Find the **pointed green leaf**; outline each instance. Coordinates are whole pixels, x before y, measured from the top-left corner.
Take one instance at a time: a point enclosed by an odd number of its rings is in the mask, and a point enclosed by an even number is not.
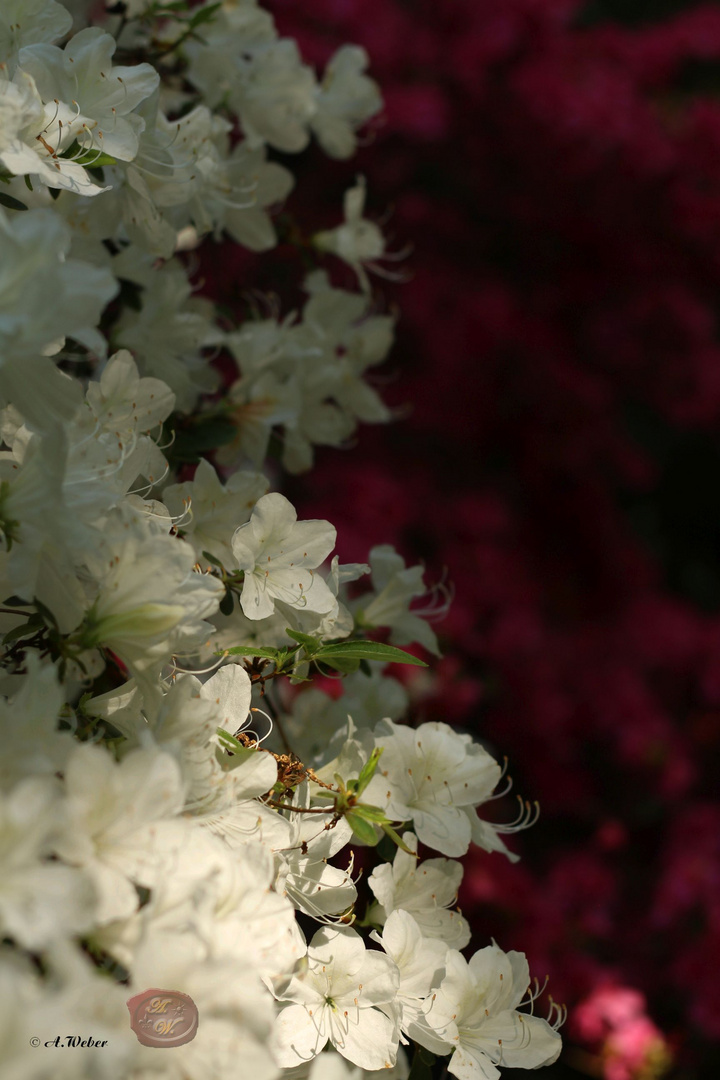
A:
[[[216,557],[210,553],[206,551],[202,551],[202,557],[209,563],[222,569],[224,569],[222,562]]]
[[[400,835],[387,823],[382,823],[381,827],[387,836],[404,852],[411,855],[415,858],[417,858],[417,853],[407,846]]]
[[[245,760],[257,753],[257,749],[252,747],[247,747],[242,744],[232,735],[222,728],[218,728],[216,731],[220,744],[223,749],[236,756],[241,760],[233,764],[240,764]]]
[[[3,205],[10,209],[21,211],[25,211],[29,209],[24,203],[14,197],[0,191],[0,205]]]
[[[384,810],[378,807],[367,804],[357,804],[353,809],[353,813],[356,813],[366,820],[380,825],[389,824],[389,820]]]
[[[363,766],[359,774],[356,789],[358,794],[362,794],[372,779],[376,771],[380,757],[383,752],[383,748],[375,748],[372,752],[368,760]]]
[[[320,659],[323,663],[330,662],[334,657],[362,660],[377,660],[383,662],[394,662],[426,667],[428,666],[425,662],[406,652],[393,646],[373,641],[356,640],[329,644],[321,647],[315,655],[315,659]]]
[[[22,638],[30,635],[42,628],[45,624],[41,616],[34,614],[27,621],[15,627],[6,633],[3,638],[3,644],[9,644]]]
[[[194,29],[203,24],[212,20],[217,12],[222,6],[222,2],[217,2],[196,12],[190,20],[189,27]]]
[[[320,663],[337,671],[343,674],[351,674],[358,670],[361,662],[357,659],[345,657],[335,657],[331,659],[323,658]],[[317,660],[320,659],[316,657],[313,659]]]
[[[432,1067],[436,1060],[435,1055],[424,1048],[416,1045],[408,1080],[432,1080],[433,1076],[433,1071]]]
[[[379,838],[372,824],[354,812],[350,812],[345,815],[346,819],[356,837],[364,843],[370,846],[375,846],[379,842]]]
[[[107,166],[111,166],[117,164],[117,159],[108,154],[91,150],[79,157],[74,158],[74,163],[86,168],[98,169]]]
[[[256,656],[277,661],[279,656],[280,650],[268,647],[260,647],[252,645],[242,645],[224,650],[215,653],[215,655],[238,655],[242,656],[247,655]]]
[[[321,647],[321,643],[318,638],[287,628],[286,629],[286,634],[299,644],[305,647],[309,653],[314,653]]]

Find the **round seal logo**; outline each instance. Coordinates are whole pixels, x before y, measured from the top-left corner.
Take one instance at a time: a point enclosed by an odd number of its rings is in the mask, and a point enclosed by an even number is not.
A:
[[[130,1017],[131,1027],[142,1045],[158,1048],[176,1047],[189,1042],[195,1037],[198,1026],[198,1009],[189,995],[181,992],[152,988],[134,996],[127,1001]]]

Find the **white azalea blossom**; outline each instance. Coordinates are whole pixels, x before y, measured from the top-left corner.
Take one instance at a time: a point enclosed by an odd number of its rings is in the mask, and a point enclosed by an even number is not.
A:
[[[530,986],[529,968],[524,954],[516,952],[505,953],[494,944],[475,953],[469,962],[457,951],[450,950],[445,961],[446,974],[424,1006],[426,1021],[438,1037],[454,1048],[447,1070],[460,1080],[496,1080],[500,1075],[499,1065],[515,1068],[533,1069],[554,1063],[561,1050],[560,1036],[546,1019],[518,1010]]]
[[[105,305],[117,292],[117,284],[108,272],[67,257],[70,245],[70,233],[64,222],[49,210],[33,210],[12,219],[0,208],[0,237],[4,253],[0,268],[0,395],[17,407],[28,420],[46,426],[59,416],[67,419],[73,416],[79,402],[78,385],[61,374],[43,352],[49,348],[55,350],[67,335],[93,348],[102,349],[103,339],[94,327]]]
[[[355,186],[346,192],[344,202],[345,223],[332,230],[327,230],[317,233],[314,238],[314,244],[319,250],[332,253],[345,262],[354,270],[363,291],[370,292],[370,285],[365,266],[371,266],[385,255],[385,240],[379,226],[363,216],[366,196],[366,181],[361,175],[357,180]]]
[[[283,1068],[298,1065],[316,1056],[329,1041],[341,1055],[362,1068],[372,1070],[392,1067],[396,1058],[398,1039],[396,1032],[397,1020],[387,1015],[380,1007],[392,1007],[399,983],[397,966],[385,955],[366,949],[361,937],[353,931],[322,928],[314,936],[308,947],[308,958],[305,970],[293,978],[281,996],[282,1005],[276,1021],[273,1045],[274,1058]]]
[[[87,560],[98,591],[87,615],[83,639],[88,647],[108,647],[119,655],[148,694],[151,675],[176,652],[184,654],[201,644],[209,628],[204,619],[216,610],[222,594],[222,585],[212,576],[192,574],[193,550],[166,534],[148,520],[144,522],[119,518],[107,522],[108,538],[95,555]]]
[[[62,189],[86,196],[97,195],[107,189],[93,181],[84,167],[71,157],[60,156],[47,138],[54,113],[54,103],[44,104],[39,94],[33,76],[21,69],[17,69],[11,81],[8,77],[8,72],[0,67],[0,162],[12,175],[29,175],[34,183],[39,183],[53,189]]]
[[[388,917],[381,936],[374,932],[372,936],[382,947],[398,968],[399,978],[397,1001],[401,1011],[401,1027],[410,1036],[416,1028],[426,1028],[423,1009],[432,988],[445,972],[445,960],[448,950],[444,943],[436,938],[424,937],[418,924],[409,913],[398,909]]]
[[[243,612],[249,619],[261,619],[273,614],[275,599],[289,606],[320,613],[329,612],[335,605],[335,598],[323,579],[315,570],[331,552],[336,540],[336,531],[328,521],[297,521],[296,511],[284,496],[273,493],[259,499],[248,522],[237,530],[232,539],[232,550],[236,564],[245,574],[241,599]]]
[[[53,841],[61,829],[64,810],[59,786],[48,779],[38,777],[25,779],[6,795],[0,794],[0,926],[4,935],[12,937],[22,945],[35,950],[45,947],[60,934],[68,935],[88,930],[96,918],[95,888],[91,879],[77,870],[49,860],[54,848]]]
[[[263,474],[237,470],[224,486],[212,465],[203,458],[198,465],[192,481],[166,487],[163,492],[163,501],[173,515],[187,540],[191,543],[200,564],[206,568],[210,565],[202,553],[208,552],[227,566],[232,565],[233,555],[231,545],[232,537],[236,529],[247,521],[259,499],[267,492],[269,483]]]
[[[420,842],[447,856],[464,854],[471,842],[513,858],[501,839],[536,816],[528,805],[510,826],[479,817],[503,770],[477,742],[441,723],[416,723],[417,672],[393,679],[377,629],[397,647],[415,642],[438,655],[430,620],[444,611],[450,590],[424,587],[422,565],[409,565],[387,543],[372,547],[368,562],[349,562],[331,521],[303,519],[281,491],[286,474],[309,471],[318,447],[348,449],[359,425],[393,420],[375,372],[390,353],[397,315],[370,288],[367,273],[388,257],[381,227],[365,217],[366,182],[360,177],[344,197],[345,222],[325,232],[297,211],[293,189],[313,182],[311,158],[297,170],[291,157],[315,139],[326,156],[346,160],[383,102],[364,48],[341,45],[320,77],[257,0],[160,5],[134,0],[113,7],[90,0],[5,0],[0,9],[0,762],[0,1052],[5,1080],[234,1080],[246,1074],[256,1080],[406,1080],[418,1046],[434,1052],[460,1080],[493,1080],[502,1064],[535,1068],[556,1058],[558,1009],[544,1022],[521,1010],[529,975],[522,955],[485,948],[467,963],[456,950],[468,944],[471,929],[455,906],[463,868],[451,858],[416,858]],[[127,999],[150,988],[175,988],[193,998],[201,1018],[194,1038],[165,1055],[140,1043],[129,1021]],[[360,287],[338,288],[324,269],[301,270],[285,257],[275,279],[259,268],[279,238],[312,265],[313,251],[337,256],[354,270]],[[215,260],[219,243],[241,253]]]
[[[82,867],[98,891],[97,921],[99,925],[137,910],[139,900],[135,885],[151,886],[160,880],[172,863],[174,855],[182,846],[188,827],[175,817],[183,805],[183,788],[179,767],[170,755],[154,750],[136,750],[117,765],[106,750],[90,745],[80,745],[67,765],[65,785],[68,826],[55,843],[55,850],[69,865]]]
[[[415,729],[383,720],[376,728],[376,744],[384,750],[381,764],[368,789],[368,800],[386,808],[389,817],[398,821],[412,820],[417,837],[421,842],[445,855],[458,856],[465,854],[472,839],[488,850],[501,850],[511,858],[518,858],[507,851],[500,837],[503,827],[489,824],[475,825],[478,818],[475,808],[490,799],[502,773],[501,766],[469,736],[457,733],[444,723],[426,723]]]
[[[471,935],[469,924],[457,910],[448,910],[457,904],[457,894],[463,875],[463,865],[453,860],[435,858],[419,861],[417,857],[417,839],[413,833],[405,832],[402,838],[405,846],[416,854],[411,854],[399,848],[392,863],[384,863],[374,868],[369,878],[369,884],[379,904],[376,914],[386,920],[396,911],[405,911],[411,915],[425,938],[438,940],[455,949],[462,949],[469,943]]]
[[[39,43],[50,43],[59,39],[69,31],[72,25],[72,18],[64,5],[54,0],[4,0],[0,13],[0,63],[5,62],[16,54],[23,46]]]
[[[365,50],[357,46],[342,46],[328,63],[317,94],[317,110],[311,122],[312,128],[324,150],[332,157],[343,159],[350,157],[356,149],[356,131],[366,120],[378,113],[382,106],[382,99],[378,85],[365,74],[370,60]]]
[[[347,912],[352,908],[357,897],[357,892],[349,867],[346,872],[328,862],[347,845],[351,837],[351,830],[344,820],[329,828],[332,818],[295,813],[293,827],[287,845],[278,852],[281,866],[278,884],[298,909],[322,921]],[[294,805],[306,810],[310,805],[310,794],[307,783],[299,787]]]
[[[19,54],[19,66],[34,79],[43,103],[58,102],[56,116],[47,129],[47,141],[64,150],[76,140],[84,150],[102,152],[124,161],[131,161],[138,152],[138,137],[145,123],[133,110],[154,91],[159,81],[158,72],[148,63],[131,66],[113,66],[112,59],[116,46],[114,38],[97,27],[90,27],[76,33],[63,50],[53,45],[40,43],[23,48]]]
[[[406,568],[404,560],[391,545],[379,545],[370,550],[369,558],[375,595],[371,597],[364,596],[355,601],[353,608],[357,622],[370,627],[387,627],[391,629],[390,640],[393,644],[400,645],[418,642],[435,655],[439,655],[437,637],[423,614],[434,614],[435,610],[431,608],[419,613],[410,607],[413,600],[426,595],[428,591],[423,582],[424,568],[421,564]]]

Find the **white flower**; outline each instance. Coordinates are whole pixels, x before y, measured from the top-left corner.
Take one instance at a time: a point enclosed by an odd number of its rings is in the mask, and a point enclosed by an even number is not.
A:
[[[280,998],[291,1003],[282,1007],[277,1018],[272,1048],[277,1063],[284,1068],[299,1065],[320,1053],[328,1041],[348,1060],[369,1070],[391,1067],[396,1059],[398,1040],[397,1024],[377,1007],[391,1008],[397,992],[399,976],[396,966],[387,956],[366,949],[361,937],[351,929],[339,930],[323,927],[314,936],[308,948],[307,970],[292,979]]]
[[[70,336],[94,349],[101,350],[104,340],[94,328],[106,303],[115,295],[118,286],[109,272],[66,257],[70,247],[70,230],[52,210],[34,210],[9,218],[0,208],[0,243],[3,253],[0,270],[0,395],[13,404],[28,421],[46,426],[61,416],[72,418],[79,403],[78,384],[61,374],[47,357],[38,355],[65,336]]]
[[[96,421],[105,431],[134,436],[148,432],[157,427],[170,415],[174,406],[175,396],[166,384],[157,378],[140,377],[135,361],[127,350],[121,350],[110,357],[98,381],[89,381],[86,396],[87,403]]]
[[[331,552],[336,540],[336,530],[329,522],[318,520],[299,521],[292,505],[283,495],[272,493],[258,500],[249,522],[241,526],[233,536],[232,547],[237,566],[245,572],[241,601],[242,610],[248,618],[256,620],[266,618],[275,611],[275,599],[293,607],[323,613],[333,609],[337,600],[322,578],[313,572]]]
[[[473,808],[489,799],[501,775],[501,766],[468,735],[460,735],[444,723],[426,723],[415,729],[382,720],[376,729],[376,742],[384,751],[379,767],[366,792],[366,801],[385,808],[389,817],[397,822],[412,819],[419,841],[446,855],[457,856],[466,854],[472,837],[472,817],[476,817]]]
[[[365,74],[369,61],[366,51],[359,46],[345,45],[336,52],[327,65],[324,76],[317,93],[317,111],[311,122],[312,129],[325,152],[333,158],[346,159],[354,153],[357,145],[356,132],[359,127],[382,108],[382,99],[378,85]]]
[[[371,888],[383,911],[388,918],[395,910],[402,910],[411,914],[425,938],[442,940],[449,948],[462,949],[469,943],[471,936],[469,925],[459,912],[448,909],[457,902],[457,893],[463,874],[462,863],[442,858],[434,858],[419,862],[417,858],[398,848],[393,863],[382,863],[373,870],[368,880]],[[417,838],[409,831],[403,834],[403,843],[413,851],[417,852]]]
[[[417,642],[436,656],[440,655],[436,636],[426,619],[410,608],[413,599],[426,595],[428,591],[423,582],[424,568],[420,564],[406,568],[404,560],[391,545],[379,545],[370,550],[369,560],[372,571],[372,580],[376,595],[371,598],[363,596],[353,604],[359,624],[368,627],[390,627],[390,643],[401,645]],[[423,613],[437,615],[441,610],[430,608]]]
[[[21,69],[16,70],[12,82],[0,66],[0,161],[13,175],[30,175],[33,182],[40,182],[50,188],[67,190],[87,196],[97,195],[106,189],[91,180],[84,167],[72,159],[59,156],[47,138],[54,114],[54,104],[44,106],[33,78]]]
[[[50,947],[43,956],[44,979],[38,974],[36,966],[5,946],[0,953],[0,997],[3,1003],[3,1016],[0,1025],[0,1059],[5,1080],[34,1080],[51,1076],[56,1080],[114,1080],[131,1075],[132,1061],[137,1041],[128,1024],[127,988],[116,984],[91,964],[78,948],[61,942]],[[56,1046],[55,1039],[79,1031],[91,1032],[96,1045],[71,1047],[67,1056],[61,1052],[62,1041]]]
[[[356,181],[356,186],[347,191],[344,198],[345,223],[333,229],[317,233],[313,239],[314,245],[320,250],[332,253],[345,262],[355,271],[363,292],[370,292],[370,285],[365,268],[366,264],[373,270],[375,263],[385,255],[385,242],[381,229],[373,222],[363,217],[366,194],[366,181],[361,175]]]
[[[292,832],[285,849],[278,853],[282,866],[278,884],[298,909],[322,921],[334,921],[327,916],[340,915],[349,910],[355,903],[358,894],[348,868],[346,872],[327,862],[351,841],[352,831],[343,818],[331,828],[327,828],[331,817],[299,813],[292,816]],[[302,809],[310,807],[310,795],[307,783],[298,786],[292,806]]]
[[[4,0],[0,12],[0,63],[5,62],[24,46],[40,42],[51,42],[64,36],[72,27],[72,17],[63,5],[52,0]]]
[[[64,692],[58,682],[56,669],[49,665],[43,667],[35,654],[29,651],[25,661],[27,673],[21,680],[21,684],[10,700],[0,699],[0,744],[3,748],[0,764],[0,788],[11,788],[15,782],[30,776],[51,776],[62,769],[75,744],[70,732],[57,730],[59,712],[64,700]]]
[[[222,583],[212,576],[193,572],[194,554],[191,546],[169,535],[147,517],[134,519],[126,514],[118,514],[106,521],[106,536],[92,555],[85,556],[97,586],[97,595],[87,616],[83,634],[86,647],[104,646],[113,650],[126,664],[146,695],[158,696],[157,676],[161,667],[175,653],[188,654],[201,645],[210,629],[204,619],[216,611],[223,592]]]
[[[413,917],[406,911],[396,910],[388,918],[381,937],[375,932],[371,935],[382,947],[398,968],[400,979],[396,1001],[401,1010],[401,1024],[403,1031],[412,1037],[414,1024],[424,1025],[423,1005],[433,986],[437,985],[444,974],[445,958],[448,950],[444,943],[436,939],[425,938]]]
[[[231,152],[229,134],[233,126],[219,117],[214,117],[205,106],[199,106],[174,125],[163,121],[166,143],[173,125],[177,130],[172,134],[174,155],[179,167],[177,181],[148,181],[159,205],[170,207],[168,214],[178,227],[191,220],[199,234],[211,232],[219,240],[224,229],[239,243],[253,251],[267,250],[276,244],[275,231],[266,208],[284,200],[294,185],[293,175],[281,165],[267,161],[265,147],[250,148],[246,143],[240,143]]]
[[[136,1046],[136,1069],[127,1074],[130,1080],[236,1080],[239,1071],[255,1080],[277,1080],[277,1070],[267,1047],[272,1025],[272,998],[249,963],[239,963],[237,958],[207,958],[201,941],[190,934],[174,937],[170,946],[164,934],[149,936],[138,951],[133,964],[131,989],[126,994],[142,992],[153,986],[177,988],[188,994],[197,1006],[200,1018],[197,1034],[189,1043],[171,1049],[171,1054],[158,1055],[157,1048]]]
[[[69,864],[82,867],[97,888],[99,903],[96,919],[99,924],[130,915],[138,908],[139,901],[134,882],[150,888],[169,870],[182,846],[189,826],[181,820],[172,821],[182,808],[184,793],[179,767],[172,756],[154,749],[133,751],[118,765],[107,749],[85,743],[78,745],[66,768],[65,783],[68,826],[56,842],[55,850]]]
[[[11,937],[28,949],[42,949],[59,936],[86,931],[91,927],[95,914],[95,892],[90,878],[73,868],[47,860],[53,852],[53,843],[65,822],[60,787],[54,779],[36,777],[24,780],[6,795],[0,794],[0,926],[4,935]]]
[[[475,953],[468,963],[459,952],[451,950],[447,956],[445,977],[425,1005],[426,1021],[436,1034],[455,1050],[447,1070],[461,1080],[496,1080],[500,1076],[499,1065],[515,1068],[535,1069],[555,1062],[561,1050],[561,1037],[546,1020],[517,1010],[530,986],[529,970],[524,954],[516,952],[505,953],[494,944]]]
[[[188,78],[201,92],[203,98],[210,108],[218,106],[233,90],[242,71],[247,71],[255,51],[273,43],[277,37],[272,16],[266,11],[259,7],[256,0],[242,0],[235,2],[230,1],[217,10],[212,21],[203,27],[202,41],[190,40],[184,50],[189,59]]]
[[[159,73],[149,64],[144,63],[126,67],[113,67],[112,59],[116,46],[114,38],[97,27],[88,27],[74,35],[63,50],[49,44],[35,44],[21,50],[18,57],[21,68],[33,77],[41,97],[45,103],[58,102],[54,122],[47,128],[47,141],[62,151],[76,140],[85,150],[98,150],[124,161],[130,161],[137,155],[139,134],[144,126],[144,121],[132,111],[154,91],[159,81]]]
[[[315,93],[316,81],[313,71],[302,63],[297,43],[290,39],[281,39],[258,48],[242,74],[230,102],[237,112],[250,146],[254,148],[266,142],[277,149],[290,153],[299,152],[307,146],[309,139],[308,125],[316,110]]]
[[[193,295],[186,271],[177,260],[170,260],[157,267],[150,256],[139,255],[132,245],[113,261],[113,268],[118,275],[141,286],[141,311],[135,311],[126,306],[113,330],[113,339],[117,346],[131,350],[142,373],[161,379],[176,394],[176,409],[185,412],[191,411],[200,392],[210,392],[217,383],[216,375],[201,354],[202,347],[214,340],[213,309],[209,301]]]
[[[132,971],[142,939],[164,940],[170,954],[177,943],[190,943],[200,957],[218,960],[234,959],[239,965],[260,973],[266,981],[287,984],[296,961],[306,953],[306,944],[297,924],[291,903],[271,887],[275,874],[273,855],[255,843],[235,852],[205,829],[189,826],[182,848],[173,861],[168,861],[164,875],[156,884],[149,902],[128,917],[103,927],[94,940]]]
[[[249,519],[252,509],[267,490],[269,485],[266,477],[259,473],[238,470],[232,474],[226,485],[221,482],[213,466],[206,459],[201,459],[192,480],[165,488],[162,497],[165,504],[173,515],[177,516],[178,526],[186,540],[192,545],[200,565],[206,568],[210,565],[201,553],[207,551],[227,567],[232,565],[231,539],[235,530]]]

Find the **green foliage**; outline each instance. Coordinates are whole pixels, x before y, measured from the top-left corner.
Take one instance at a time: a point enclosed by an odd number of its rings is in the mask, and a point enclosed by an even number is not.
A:
[[[205,23],[212,21],[215,15],[222,6],[222,2],[217,2],[196,11],[193,15],[188,24],[188,28],[194,30],[199,26]]]
[[[100,168],[106,165],[114,165],[117,163],[115,158],[101,151],[93,150],[85,150],[76,139],[64,150],[60,156],[63,159],[71,160],[75,163],[85,167]]]
[[[236,738],[224,729],[218,728],[216,732],[220,744],[225,751],[244,760],[257,752],[255,749],[243,746]]]
[[[176,434],[175,442],[165,454],[175,464],[197,464],[202,456],[233,440],[236,435],[235,424],[224,418],[213,417],[199,420],[183,427],[180,418],[174,426]]]
[[[432,1080],[433,1074],[433,1066],[436,1060],[436,1056],[431,1052],[424,1048],[416,1044],[412,1063],[409,1075],[407,1080]]]
[[[251,645],[246,645],[229,648],[216,655],[226,655],[255,656],[276,661],[277,662],[281,652],[286,651],[270,647],[263,647]]]
[[[29,210],[28,209],[27,205],[14,197],[0,191],[0,204],[10,209],[21,211]]]
[[[328,644],[322,647],[312,659],[319,659],[330,666],[336,666],[337,661],[358,661],[358,665],[361,660],[375,660],[387,663],[400,663],[417,666],[428,667],[426,663],[413,655],[393,646],[373,641],[363,640],[354,640]]]
[[[370,757],[360,771],[357,781],[354,782],[356,795],[362,794],[372,779],[376,771],[379,760],[383,752],[383,748],[376,747],[373,750]]]

